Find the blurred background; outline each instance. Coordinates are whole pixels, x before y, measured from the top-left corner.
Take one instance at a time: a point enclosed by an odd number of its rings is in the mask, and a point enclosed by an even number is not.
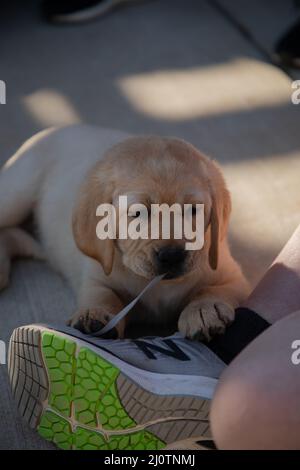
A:
[[[274,63],[274,44],[300,14],[292,0],[161,0],[135,1],[115,9],[108,14],[85,24],[59,25],[46,22],[41,15],[41,6],[39,0],[4,0],[1,5],[0,78],[6,82],[6,105],[0,105],[0,164],[4,163],[25,139],[45,127],[84,122],[141,134],[147,133],[174,136],[186,139],[220,163],[232,194],[233,212],[230,228],[230,241],[234,255],[240,261],[253,286],[300,222],[300,107],[291,103],[292,81],[300,77],[300,70],[280,67]],[[8,338],[13,328],[22,323],[64,321],[74,309],[74,298],[63,280],[46,265],[31,261],[19,261],[14,269],[12,283],[0,296],[0,329],[2,339]],[[5,372],[2,366],[0,448],[52,448],[22,424],[11,401]]]

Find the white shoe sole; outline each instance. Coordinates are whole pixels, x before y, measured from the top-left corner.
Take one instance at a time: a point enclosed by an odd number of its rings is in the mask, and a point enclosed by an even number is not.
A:
[[[10,341],[8,366],[12,391],[20,412],[32,428],[36,429],[40,435],[64,449],[145,449],[152,450],[165,448],[169,444],[192,438],[210,437],[208,419],[209,405],[217,380],[203,377],[159,374],[138,369],[103,350],[72,336],[49,329],[39,325],[30,325],[15,329]]]

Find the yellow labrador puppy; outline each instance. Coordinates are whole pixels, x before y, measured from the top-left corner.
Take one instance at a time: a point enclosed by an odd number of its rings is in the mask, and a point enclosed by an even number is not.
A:
[[[167,276],[142,298],[137,308],[130,315],[130,322],[167,323],[178,319],[178,328],[186,337],[208,339],[215,333],[221,333],[234,318],[234,310],[247,294],[248,286],[237,263],[232,259],[227,242],[227,228],[231,207],[230,196],[219,168],[189,143],[175,138],[150,137],[130,137],[126,133],[79,125],[65,128],[46,130],[29,139],[4,166],[0,174],[0,289],[8,284],[11,259],[16,256],[46,257],[52,265],[70,280],[78,299],[78,309],[70,321],[71,325],[86,332],[92,332],[104,325],[146,286],[150,279],[161,272],[169,272]],[[96,228],[99,218],[96,214],[97,207],[102,203],[114,204],[117,197],[126,194],[131,201],[146,204],[205,204],[205,225],[204,248],[196,251],[185,250],[185,239],[133,239],[101,240],[97,237]],[[35,214],[42,247],[18,226],[32,210]],[[118,337],[124,336],[125,323],[124,319],[117,327]]]

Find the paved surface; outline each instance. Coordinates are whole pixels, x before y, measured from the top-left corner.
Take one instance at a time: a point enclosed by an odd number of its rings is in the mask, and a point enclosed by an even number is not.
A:
[[[38,3],[20,1],[2,5],[2,25],[0,78],[7,82],[7,104],[0,107],[0,163],[4,162],[28,136],[47,126],[82,121],[121,129],[135,133],[157,133],[183,137],[217,159],[222,165],[232,193],[234,207],[230,233],[233,251],[254,285],[299,222],[300,210],[299,176],[300,172],[300,106],[291,105],[291,78],[268,61],[267,56],[275,39],[296,15],[291,1],[281,0],[223,0],[218,3],[201,0],[151,0],[123,8],[101,20],[83,26],[59,27],[43,24],[38,15]],[[19,260],[14,269],[11,286],[0,295],[0,337],[7,340],[15,326],[26,323],[62,321],[68,317],[74,307],[73,296],[65,282],[45,264]],[[18,417],[10,398],[5,367],[0,366],[0,449],[52,448],[27,428]]]

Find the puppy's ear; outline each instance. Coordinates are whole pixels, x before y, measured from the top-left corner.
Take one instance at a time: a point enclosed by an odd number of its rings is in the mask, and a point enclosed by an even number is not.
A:
[[[111,203],[111,196],[112,192],[107,181],[105,183],[102,177],[100,182],[95,175],[90,174],[85,183],[81,189],[79,197],[73,211],[73,217],[72,222],[74,239],[79,250],[88,256],[100,262],[106,275],[110,274],[112,270],[114,255],[114,241],[108,238],[102,241],[97,237],[96,228],[100,218],[96,216],[96,211],[98,206],[103,203]]]
[[[216,185],[217,187],[212,187],[212,204],[210,218],[211,241],[209,251],[209,263],[212,269],[216,270],[218,266],[219,250],[219,246],[222,239],[226,236],[231,208],[231,201],[230,194],[225,185],[222,177],[221,185],[220,183]]]

